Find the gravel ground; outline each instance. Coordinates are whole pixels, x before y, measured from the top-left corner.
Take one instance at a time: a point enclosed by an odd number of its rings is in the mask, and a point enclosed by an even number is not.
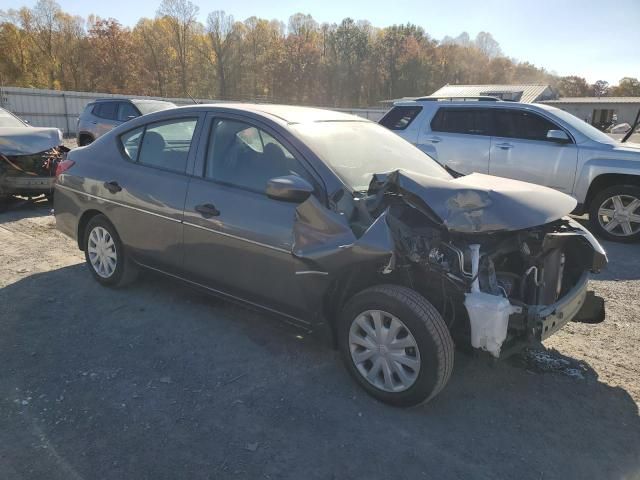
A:
[[[0,217],[1,268],[0,288],[0,479],[136,479],[279,478],[340,479],[344,478],[519,479],[640,479],[640,359],[637,352],[640,341],[640,258],[637,246],[609,244],[610,268],[590,283],[607,301],[607,321],[598,325],[570,324],[545,344],[547,349],[493,364],[456,351],[456,366],[448,387],[428,406],[405,410],[392,408],[371,400],[350,380],[335,351],[269,317],[203,295],[164,278],[147,274],[126,290],[101,288],[90,276],[74,243],[56,231],[48,205],[24,202]]]

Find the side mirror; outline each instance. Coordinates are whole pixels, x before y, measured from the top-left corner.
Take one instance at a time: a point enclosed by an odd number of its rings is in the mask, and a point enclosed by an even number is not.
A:
[[[549,130],[547,133],[546,138],[551,141],[559,143],[569,143],[570,139],[566,133],[562,130]]]
[[[300,203],[304,201],[310,196],[314,189],[306,180],[296,175],[289,175],[270,179],[267,183],[266,195],[271,198],[284,201]]]

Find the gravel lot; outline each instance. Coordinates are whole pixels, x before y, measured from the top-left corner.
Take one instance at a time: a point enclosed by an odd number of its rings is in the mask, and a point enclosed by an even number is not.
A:
[[[497,479],[640,479],[640,360],[637,349],[640,342],[640,259],[638,246],[607,244],[611,262],[609,269],[592,281],[592,287],[607,299],[607,321],[598,325],[571,324],[546,343],[547,350],[493,364],[456,351],[456,367],[448,387],[429,405],[404,411],[379,404],[362,393],[347,375],[336,352],[269,317],[203,295],[166,279],[147,274],[125,291],[101,288],[90,276],[74,243],[58,232],[46,203],[23,203],[0,215],[0,330],[0,479],[116,479],[299,478],[322,479],[365,478]]]

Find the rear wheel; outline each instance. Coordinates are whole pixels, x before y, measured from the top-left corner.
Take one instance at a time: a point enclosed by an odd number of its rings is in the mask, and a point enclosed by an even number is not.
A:
[[[91,135],[83,134],[79,135],[78,144],[80,146],[85,146],[90,144],[94,141]]]
[[[397,406],[411,406],[426,402],[438,394],[447,383],[453,369],[454,347],[450,334],[440,314],[425,298],[409,288],[393,285],[381,285],[364,290],[353,297],[344,307],[339,324],[339,346],[347,369],[364,390],[380,401]]]
[[[593,199],[590,206],[589,216],[590,226],[593,232],[605,239],[620,242],[635,242],[640,241],[640,187],[633,185],[617,185],[605,189],[598,193]]]
[[[84,249],[86,262],[91,272],[98,282],[106,286],[123,286],[134,280],[137,272],[135,265],[126,257],[122,243],[115,229],[105,216],[97,215],[90,219],[85,230],[84,241]]]

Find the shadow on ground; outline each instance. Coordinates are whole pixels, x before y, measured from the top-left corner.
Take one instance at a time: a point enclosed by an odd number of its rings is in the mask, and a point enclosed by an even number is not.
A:
[[[96,478],[249,478],[462,478],[579,479],[636,478],[640,473],[640,423],[637,406],[625,390],[598,382],[597,375],[585,365],[583,378],[533,370],[529,364],[500,363],[491,365],[457,353],[455,372],[446,390],[427,406],[404,410],[381,405],[363,394],[348,377],[335,351],[268,317],[205,296],[164,279],[148,276],[125,291],[100,288],[82,264],[27,277],[0,290],[0,473],[1,478],[91,479]]]
[[[25,218],[50,215],[53,204],[44,197],[40,197],[35,199],[29,199],[17,197],[11,197],[5,200],[0,200],[0,224]]]

